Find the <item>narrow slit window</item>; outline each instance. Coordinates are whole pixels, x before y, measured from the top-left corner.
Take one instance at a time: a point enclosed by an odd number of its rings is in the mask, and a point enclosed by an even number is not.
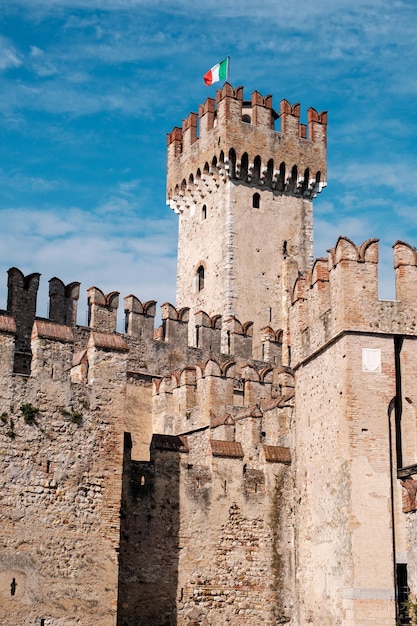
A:
[[[255,208],[259,209],[260,207],[260,195],[259,193],[255,193],[254,195],[253,193],[252,204],[253,208]]]
[[[197,271],[198,285],[198,291],[201,291],[204,287],[205,274],[203,266],[199,266],[199,267]]]
[[[204,204],[202,207],[202,212],[201,214],[202,220],[206,220],[207,218],[207,206]]]

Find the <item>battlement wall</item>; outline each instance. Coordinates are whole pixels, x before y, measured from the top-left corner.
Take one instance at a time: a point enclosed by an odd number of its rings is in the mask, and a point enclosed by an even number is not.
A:
[[[260,187],[310,198],[315,197],[326,183],[326,142],[327,112],[318,113],[313,107],[308,110],[308,125],[300,124],[300,104],[291,105],[286,99],[281,101],[279,114],[272,107],[272,96],[263,97],[258,91],[253,92],[250,101],[243,100],[243,87],[234,88],[227,83],[216,93],[216,100],[209,98],[199,108],[199,113],[192,113],[183,121],[182,128],[176,127],[168,135],[167,201],[174,210],[181,211],[183,205],[196,197],[204,197],[213,184],[218,185],[228,180],[251,183]],[[280,120],[280,132],[275,131],[275,122]]]
[[[189,309],[185,307],[177,310],[170,302],[161,305],[162,325],[155,329],[156,301],[141,302],[137,297],[131,294],[124,298],[125,333],[116,332],[119,301],[119,293],[114,291],[106,295],[97,287],[88,288],[88,327],[75,326],[80,283],[74,282],[66,286],[56,277],[50,280],[49,319],[36,317],[37,297],[39,274],[24,277],[20,270],[13,268],[9,272],[9,286],[8,309],[0,312],[0,342],[3,355],[1,367],[4,374],[34,375],[40,362],[50,361],[48,367],[56,373],[60,368],[75,382],[82,382],[92,375],[88,358],[89,350],[94,349],[125,353],[126,371],[142,372],[144,376],[162,376],[190,364],[195,365],[211,354],[221,365],[232,357],[240,362],[252,360],[252,322],[242,323],[234,317],[225,320],[219,315],[210,316],[200,310],[190,320]],[[281,358],[282,333],[269,327],[263,330],[263,361],[280,364]],[[189,336],[194,338],[193,345],[189,345]],[[62,354],[62,363],[58,357],[59,350]]]
[[[317,258],[311,270],[299,276],[294,285],[290,315],[292,366],[307,358],[341,333],[348,331],[383,334],[417,335],[416,307],[417,289],[417,251],[405,242],[397,241],[393,247],[396,301],[378,300],[378,239],[368,239],[359,247],[346,237],[339,237],[335,247],[328,251],[328,258]]]

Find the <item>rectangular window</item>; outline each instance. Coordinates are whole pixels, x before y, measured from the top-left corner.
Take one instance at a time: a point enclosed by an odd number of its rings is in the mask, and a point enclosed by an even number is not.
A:
[[[411,623],[408,607],[409,591],[407,576],[407,565],[398,563],[396,567],[397,583],[397,596],[398,608],[399,624],[403,625]]]

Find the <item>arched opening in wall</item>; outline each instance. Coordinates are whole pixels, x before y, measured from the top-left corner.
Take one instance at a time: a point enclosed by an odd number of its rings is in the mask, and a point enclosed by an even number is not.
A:
[[[198,168],[196,174],[196,180],[200,180],[201,178],[201,172],[200,168]]]
[[[297,188],[298,174],[298,169],[296,165],[295,164],[292,168],[291,174],[290,185],[290,189],[292,192],[296,192]]]
[[[202,206],[201,217],[202,221],[206,220],[207,216],[207,208],[205,204]]]
[[[223,165],[224,163],[224,153],[222,149],[219,156],[219,163]]]
[[[247,180],[248,172],[248,166],[249,162],[248,155],[246,152],[242,155],[241,159],[240,174],[240,178],[243,182]]]
[[[265,175],[265,184],[270,185],[272,184],[274,168],[274,164],[273,159],[270,159],[267,165],[267,169]]]
[[[204,268],[202,265],[198,267],[197,272],[197,285],[198,291],[201,291],[204,287],[205,273]]]
[[[259,155],[257,155],[254,160],[252,180],[256,183],[258,183],[260,178],[261,166],[261,159]]]
[[[260,208],[260,194],[258,193],[254,193],[252,199],[252,207],[258,209]]]
[[[279,170],[279,174],[277,182],[277,187],[279,191],[284,191],[285,187],[286,179],[285,181],[286,173],[286,166],[284,161],[280,165]]]
[[[209,165],[207,161],[204,166],[203,171],[204,174],[208,174],[209,172]]]
[[[215,155],[212,160],[212,167],[215,168],[217,167],[217,158]]]
[[[181,190],[184,191],[186,190],[187,184],[186,180],[184,178],[181,184]]]
[[[189,184],[193,184],[194,182],[194,177],[192,173],[191,173],[189,177]]]
[[[237,178],[236,177],[236,153],[235,151],[232,147],[229,151],[229,167],[230,177],[233,179]]]
[[[249,123],[250,125],[251,121],[251,116],[248,114],[243,114],[242,117],[242,122]]]
[[[302,184],[302,194],[304,195],[308,192],[309,186],[309,182],[310,172],[309,168],[306,168],[304,174],[304,176]]]

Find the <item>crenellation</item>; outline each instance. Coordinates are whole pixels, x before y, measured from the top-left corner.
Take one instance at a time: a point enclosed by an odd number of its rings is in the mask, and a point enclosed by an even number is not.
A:
[[[161,313],[163,332],[164,341],[170,342],[182,347],[184,350],[188,343],[189,330],[188,326],[189,318],[189,310],[186,306],[178,310],[171,303],[164,303],[161,307]]]
[[[18,269],[14,267],[9,269],[8,274],[8,287],[7,312],[14,317],[16,326],[16,334],[14,371],[21,374],[28,375],[30,371],[31,360],[30,341],[31,332],[36,313],[37,295],[39,285],[40,273],[34,273],[26,276]]]
[[[99,331],[111,333],[116,331],[117,323],[117,312],[119,301],[119,292],[113,291],[106,295],[98,288],[93,286],[87,290],[88,302],[88,325],[89,327]]]
[[[282,353],[283,333],[282,329],[275,331],[269,326],[260,329],[262,349],[261,356],[262,361],[263,361],[277,365],[282,365]]]
[[[183,120],[182,129],[182,138],[183,144],[182,149],[187,150],[197,139],[197,133],[198,117],[197,113],[191,112],[187,118]]]
[[[415,248],[406,243],[398,240],[393,246],[395,281],[395,287],[396,299],[408,305],[411,305],[416,302],[417,296],[416,277],[417,279],[417,252]]]
[[[224,163],[221,173],[228,174],[228,178],[252,181],[249,170],[256,170],[255,158],[259,158],[262,165],[262,171],[268,172],[267,163],[276,163],[272,174],[255,176],[255,182],[277,190],[304,196],[308,190],[312,197],[321,191],[326,179],[326,163],[325,159],[327,115],[310,108],[308,112],[308,138],[305,124],[300,124],[300,104],[291,105],[286,99],[281,101],[279,115],[272,109],[272,96],[263,97],[258,91],[253,92],[250,101],[243,101],[243,88],[234,89],[227,83],[217,93],[216,102],[209,98],[199,109],[199,114],[192,113],[183,121],[182,130],[175,128],[168,135],[168,171],[167,200],[174,210],[181,210],[181,192],[192,193],[192,188],[186,181],[199,179],[199,174],[210,163]],[[300,174],[300,184],[281,184],[279,167],[283,161],[289,173],[295,165],[300,173],[308,171],[309,179],[305,184]],[[241,162],[248,145],[255,147],[248,155],[248,166],[242,169]],[[275,131],[274,126],[277,119],[281,122],[281,133]],[[242,144],[242,123],[248,136]],[[209,171],[216,176],[219,172],[215,166]],[[198,117],[200,122],[199,137],[197,137]],[[234,154],[237,158],[234,164]]]
[[[208,352],[216,354],[221,352],[221,347],[222,316],[218,315],[210,316],[203,311],[199,311],[194,315],[195,333],[195,343],[196,347]]]
[[[199,117],[199,121],[200,135],[203,136],[209,131],[213,128],[214,124],[216,111],[215,106],[215,100],[212,98],[207,98],[204,104],[199,105],[199,111],[198,115]]]
[[[65,324],[72,326],[76,325],[77,319],[77,304],[79,297],[80,282],[73,282],[66,285],[59,279],[55,277],[49,280],[49,319],[54,322],[61,324]]]
[[[225,332],[225,341],[226,343],[224,351],[229,354],[245,359],[250,359],[252,355],[253,322],[247,322],[243,324],[235,317],[224,320],[223,325]]]
[[[154,320],[156,312],[156,301],[153,300],[143,303],[133,295],[130,294],[124,298],[125,324],[125,332],[129,335],[149,341],[154,338]]]

